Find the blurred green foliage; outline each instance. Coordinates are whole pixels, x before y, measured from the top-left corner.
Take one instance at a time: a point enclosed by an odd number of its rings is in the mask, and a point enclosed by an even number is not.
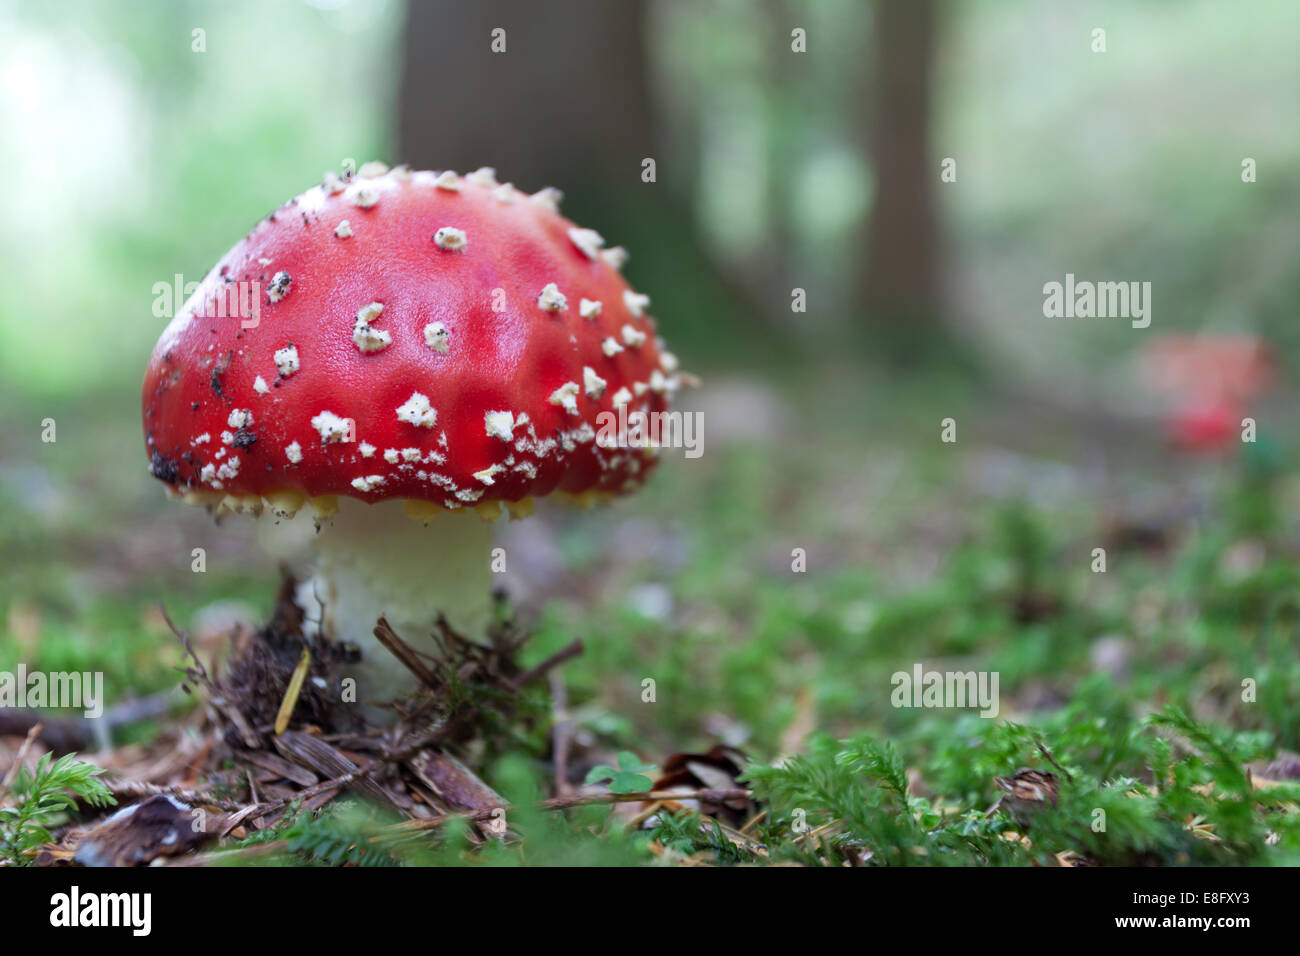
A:
[[[33,188],[17,188],[0,239],[7,280],[0,289],[0,330],[8,343],[23,338],[34,322],[52,332],[38,349],[0,349],[0,377],[7,390],[76,396],[107,388],[128,393],[137,387],[153,343],[166,321],[154,313],[155,283],[200,281],[223,253],[259,219],[351,156],[361,161],[388,153],[394,58],[402,7],[382,0],[356,0],[332,11],[300,3],[103,3],[69,0],[56,17],[41,3],[0,3],[0,148],[12,178]],[[195,30],[203,30],[203,51],[196,50]]]

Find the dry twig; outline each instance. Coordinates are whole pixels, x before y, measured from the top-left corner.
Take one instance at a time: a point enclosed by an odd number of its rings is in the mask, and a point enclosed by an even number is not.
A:
[[[42,730],[42,725],[38,723],[30,728],[24,741],[18,751],[12,764],[0,784],[0,803],[3,801],[24,763],[29,749]]]

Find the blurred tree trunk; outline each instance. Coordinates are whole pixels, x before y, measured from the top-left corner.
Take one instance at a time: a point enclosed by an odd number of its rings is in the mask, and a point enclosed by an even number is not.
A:
[[[934,0],[877,0],[875,18],[877,39],[874,117],[869,135],[877,186],[874,206],[867,231],[867,263],[858,300],[891,346],[904,355],[912,355],[931,345],[939,330],[940,293],[938,287],[939,238],[933,189],[939,172],[930,155],[929,131],[932,118],[932,76],[935,33]]]
[[[614,182],[625,188],[639,182],[641,158],[653,155],[654,126],[650,110],[642,26],[643,0],[552,0],[546,3],[515,0],[414,0],[408,6],[399,112],[400,158],[418,168],[471,170],[485,164],[497,167],[500,177],[529,192],[554,184],[581,198],[588,189],[602,192]],[[505,52],[492,52],[493,29],[505,30]]]

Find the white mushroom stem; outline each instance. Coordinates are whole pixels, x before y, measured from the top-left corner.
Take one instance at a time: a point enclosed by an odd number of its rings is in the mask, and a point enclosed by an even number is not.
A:
[[[427,655],[438,652],[432,636],[440,612],[454,629],[472,641],[485,642],[492,611],[490,558],[493,528],[472,512],[445,514],[425,524],[405,516],[399,500],[372,505],[342,498],[338,515],[322,523],[315,541],[316,575],[300,585],[299,600],[309,619],[319,620],[322,631],[335,639],[352,643],[361,648],[362,660],[357,675],[357,702],[383,702],[415,690],[419,682],[372,634],[381,614],[404,641]]]

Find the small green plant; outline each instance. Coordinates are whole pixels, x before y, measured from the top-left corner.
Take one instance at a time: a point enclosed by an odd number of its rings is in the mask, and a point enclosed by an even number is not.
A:
[[[585,783],[592,784],[608,780],[611,793],[638,793],[648,791],[652,785],[652,780],[647,774],[657,771],[657,766],[643,763],[635,754],[629,751],[620,751],[617,757],[618,768],[602,765],[594,766],[587,775]]]
[[[17,801],[14,806],[0,807],[0,858],[9,865],[27,865],[32,861],[27,852],[52,840],[50,828],[64,821],[67,815],[75,810],[79,801],[98,807],[116,804],[106,785],[98,778],[103,770],[91,764],[77,760],[75,754],[70,754],[53,761],[48,753],[39,758],[34,774],[23,769],[15,777],[11,790]]]
[[[1293,812],[1299,787],[1285,783],[1255,789],[1243,767],[1272,751],[1267,735],[1252,731],[1228,731],[1198,722],[1174,705],[1142,718],[1086,699],[1097,689],[1082,688],[1078,702],[1039,728],[976,720],[935,724],[937,747],[926,760],[906,765],[894,745],[859,736],[844,741],[822,736],[812,739],[809,754],[792,758],[779,767],[751,765],[745,777],[770,812],[758,833],[772,858],[824,865],[852,862],[873,865],[1055,865],[1066,851],[1098,865],[1203,865],[1290,864],[1300,843],[1300,821]],[[1026,802],[996,800],[993,777],[1035,765],[1055,781],[1052,796]],[[916,766],[930,798],[911,794],[906,766]]]
[[[685,856],[691,856],[702,853],[710,855],[716,862],[724,864],[753,862],[754,856],[727,837],[717,821],[703,817],[696,811],[685,811],[677,813],[665,813],[657,815],[654,826],[647,834],[648,838]]]
[[[380,867],[401,865],[402,860],[380,844],[383,824],[391,821],[360,804],[349,801],[318,814],[302,813],[283,834],[290,851],[311,861],[336,866]]]

